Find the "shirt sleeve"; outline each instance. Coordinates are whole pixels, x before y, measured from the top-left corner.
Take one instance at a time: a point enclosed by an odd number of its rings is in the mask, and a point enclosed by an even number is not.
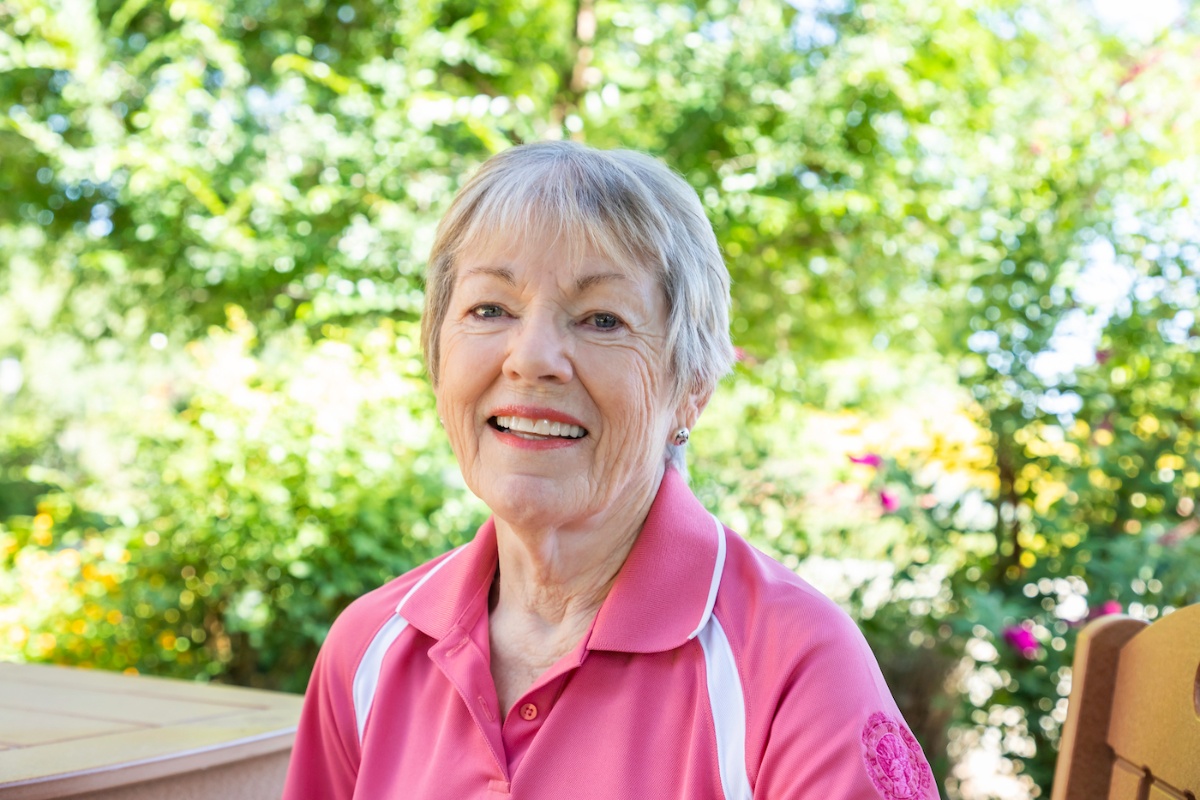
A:
[[[352,669],[339,663],[338,650],[327,641],[320,651],[306,692],[304,705],[291,757],[282,800],[307,800],[312,797],[327,800],[350,800],[354,792],[360,755],[357,726],[352,696]]]
[[[790,673],[778,691],[753,794],[755,800],[937,800],[938,793],[928,762],[897,708],[869,648],[855,624],[841,612],[823,615],[818,622],[822,632],[799,653]]]

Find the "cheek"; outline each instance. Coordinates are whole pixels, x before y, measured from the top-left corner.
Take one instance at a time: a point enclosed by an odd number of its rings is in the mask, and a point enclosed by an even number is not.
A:
[[[659,365],[653,359],[639,358],[630,361],[608,384],[601,384],[600,393],[611,400],[607,407],[608,424],[619,432],[615,443],[621,447],[654,448],[669,412],[664,390],[667,383]]]
[[[445,336],[442,342],[439,364],[439,380],[435,395],[438,411],[448,429],[463,415],[471,416],[473,405],[478,399],[485,381],[485,370],[479,358],[479,348],[470,348],[470,342],[453,336]]]

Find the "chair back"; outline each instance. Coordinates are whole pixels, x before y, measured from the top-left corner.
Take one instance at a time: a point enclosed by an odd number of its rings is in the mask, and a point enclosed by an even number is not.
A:
[[[1175,611],[1150,625],[1117,614],[1091,622],[1079,635],[1072,674],[1072,690],[1058,758],[1052,800],[1190,800],[1200,797],[1200,603]]]

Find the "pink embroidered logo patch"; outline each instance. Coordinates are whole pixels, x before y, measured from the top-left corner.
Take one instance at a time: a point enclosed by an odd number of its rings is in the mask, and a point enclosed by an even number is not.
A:
[[[930,769],[916,740],[904,725],[881,712],[875,712],[868,720],[862,732],[863,754],[868,775],[885,800],[914,800],[927,797],[932,781]]]

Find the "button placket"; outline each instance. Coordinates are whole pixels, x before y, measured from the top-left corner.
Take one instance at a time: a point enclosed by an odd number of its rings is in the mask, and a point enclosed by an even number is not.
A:
[[[508,777],[507,762],[502,732],[496,724],[496,719],[486,700],[485,685],[490,690],[491,678],[486,661],[471,641],[467,632],[461,629],[453,629],[439,642],[430,649],[430,657],[457,691],[491,753],[499,770],[498,778],[502,780]]]

